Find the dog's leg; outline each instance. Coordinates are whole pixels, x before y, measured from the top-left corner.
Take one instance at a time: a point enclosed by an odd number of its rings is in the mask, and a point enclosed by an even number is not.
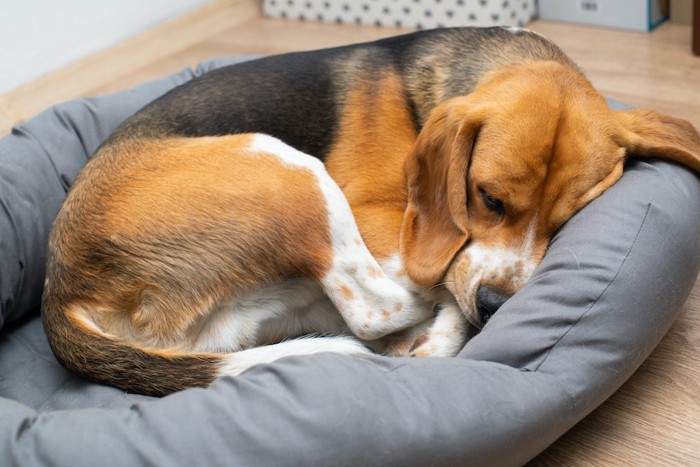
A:
[[[405,330],[375,341],[366,344],[376,352],[395,357],[411,356],[418,357],[453,357],[462,349],[469,337],[469,325],[459,307],[453,303],[448,305],[438,305],[438,311],[436,317]]]
[[[231,313],[218,322],[212,322],[206,340],[209,344],[217,340],[211,337],[220,332],[228,320],[238,321],[238,317],[242,312],[256,316],[267,315],[266,319],[261,319],[248,328],[255,336],[255,342],[249,342],[249,348],[229,350],[219,374],[236,375],[255,365],[270,363],[280,358],[329,352],[355,356],[369,355],[373,353],[363,343],[353,336],[348,335],[348,327],[320,287],[312,281],[305,279],[288,280],[282,285],[269,287],[261,291],[257,291],[237,304],[235,313]]]
[[[320,190],[326,200],[332,253],[332,266],[318,279],[325,292],[338,310],[353,334],[364,340],[373,340],[424,321],[432,316],[432,309],[405,288],[387,276],[370,252],[362,239],[350,207],[342,191],[317,159],[295,150],[276,139],[262,135],[256,135],[253,149],[273,154],[286,162],[313,170],[318,181]]]
[[[363,243],[356,244],[353,239],[353,245],[335,255],[333,267],[323,279],[321,284],[331,300],[335,305],[353,333],[364,340],[373,340],[420,323],[431,317],[431,308],[419,298],[387,276],[369,253]]]
[[[457,304],[451,303],[442,305],[432,325],[419,336],[415,340],[409,354],[415,357],[451,357],[456,355],[462,348],[466,342],[468,337],[468,324],[464,315]]]
[[[374,341],[366,342],[366,345],[376,353],[394,357],[403,357],[410,356],[411,351],[415,345],[416,341],[424,335],[435,322],[435,319],[433,318],[406,329]]]

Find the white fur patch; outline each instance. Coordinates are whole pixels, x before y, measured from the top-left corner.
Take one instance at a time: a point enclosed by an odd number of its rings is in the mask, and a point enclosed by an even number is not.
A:
[[[255,134],[249,150],[253,152],[260,152],[274,155],[282,162],[311,170],[316,174],[320,172],[325,173],[325,168],[323,164],[320,160],[302,152],[297,150],[278,139],[268,135],[262,134]]]
[[[341,333],[348,330],[318,284],[308,279],[292,279],[279,284],[270,285],[244,296],[221,303],[206,316],[196,328],[190,330],[191,350],[201,352],[235,352],[256,345],[261,342],[274,342],[312,332]]]
[[[545,38],[544,36],[537,32],[527,28],[512,26],[502,26],[503,29],[513,34],[530,34]]]
[[[226,362],[219,372],[220,375],[237,375],[249,368],[256,365],[270,363],[283,357],[306,355],[331,352],[354,356],[358,356],[372,354],[372,352],[356,339],[348,336],[334,336],[332,337],[307,337],[290,340],[270,345],[255,347],[231,354],[226,356]]]
[[[487,246],[479,242],[474,242],[461,253],[467,256],[468,270],[462,272],[467,279],[467,284],[457,284],[459,290],[452,290],[466,315],[475,324],[479,325],[476,309],[476,296],[479,288],[482,284],[505,283],[509,284],[512,290],[517,290],[523,287],[536,268],[537,262],[533,254],[537,220],[533,219],[521,244],[513,247],[501,247]]]

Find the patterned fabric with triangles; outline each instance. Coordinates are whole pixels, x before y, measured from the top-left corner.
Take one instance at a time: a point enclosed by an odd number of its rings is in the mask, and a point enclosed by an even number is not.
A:
[[[266,15],[272,17],[314,21],[425,29],[440,27],[467,26],[522,26],[531,20],[536,14],[537,9],[536,0],[264,0],[264,11]]]

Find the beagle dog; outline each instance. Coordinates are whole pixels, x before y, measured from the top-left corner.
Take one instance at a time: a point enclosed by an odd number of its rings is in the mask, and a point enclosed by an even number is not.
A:
[[[522,288],[545,253],[550,238],[570,217],[620,179],[627,156],[667,158],[700,171],[700,135],[688,122],[647,110],[613,111],[565,53],[539,34],[512,28],[429,30],[359,45],[269,57],[212,71],[169,92],[127,120],[99,149],[75,181],[52,229],[42,311],[44,326],[55,355],[70,370],[129,391],[159,396],[192,386],[207,386],[216,378],[285,356],[331,351],[354,355],[376,352],[424,357],[456,355],[467,339],[469,323],[480,328],[507,298]]]

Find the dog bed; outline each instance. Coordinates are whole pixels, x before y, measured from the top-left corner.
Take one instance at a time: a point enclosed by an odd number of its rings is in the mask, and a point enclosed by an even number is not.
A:
[[[215,67],[235,62],[241,58],[206,62],[198,67],[109,96],[74,101],[49,109],[0,140],[0,415],[0,465],[481,465],[519,465],[531,459],[611,395],[637,369],[667,331],[694,284],[699,269],[700,183],[692,172],[668,162],[631,160],[621,181],[570,220],[555,237],[545,258],[523,291],[509,300],[455,359],[353,358],[330,354],[290,358],[254,368],[240,376],[222,378],[207,389],[191,389],[160,399],[134,395],[86,381],[65,371],[51,354],[38,316],[48,230],[72,180],[103,139],[125,118],[165,91]]]

